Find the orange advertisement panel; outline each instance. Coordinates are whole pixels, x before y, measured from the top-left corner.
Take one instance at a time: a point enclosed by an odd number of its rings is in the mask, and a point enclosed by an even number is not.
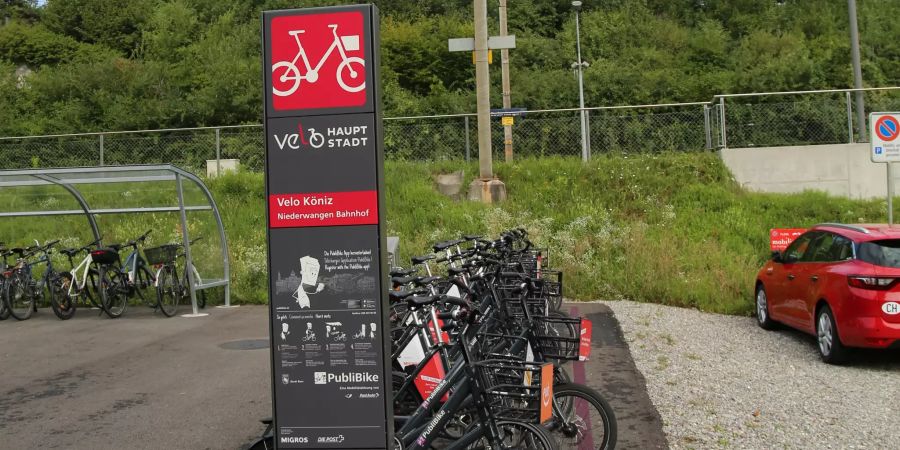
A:
[[[801,228],[789,228],[781,229],[778,228],[770,230],[770,247],[772,251],[783,251],[798,237],[808,230],[807,229]]]
[[[554,367],[552,363],[546,363],[541,368],[540,418],[540,422],[543,423],[547,422],[552,416],[553,383],[554,377]]]
[[[579,361],[585,361],[589,359],[591,349],[592,335],[592,322],[585,318],[581,319],[579,349]]]

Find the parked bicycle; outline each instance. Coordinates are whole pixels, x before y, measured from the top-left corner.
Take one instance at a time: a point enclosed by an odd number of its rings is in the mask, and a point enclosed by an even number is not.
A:
[[[10,315],[18,320],[28,320],[37,309],[37,305],[45,298],[45,291],[52,303],[56,295],[60,295],[62,291],[58,273],[54,269],[50,255],[52,247],[60,241],[57,240],[41,245],[35,241],[36,245],[25,248],[15,248],[10,251],[16,256],[16,264],[4,271],[4,285],[3,300]],[[42,264],[46,265],[43,274],[37,278],[33,277],[34,268]],[[37,256],[33,261],[28,259]]]
[[[176,316],[179,303],[190,295],[188,270],[191,270],[195,286],[202,285],[202,278],[193,263],[188,268],[186,263],[179,275],[177,264],[178,259],[185,257],[183,244],[174,243],[144,250],[148,263],[157,268],[156,281],[156,297],[161,312],[168,317]],[[203,309],[206,305],[206,295],[204,291],[196,291],[198,306]],[[202,238],[197,238],[189,242],[190,246]]]
[[[147,267],[147,263],[140,255],[140,247],[152,230],[148,231],[139,237],[122,244],[114,244],[90,251],[92,261],[98,268],[99,275],[98,286],[103,311],[111,318],[118,318],[124,313],[128,306],[129,299],[137,297],[152,308],[156,308],[158,304],[156,298],[144,292],[155,283],[156,279]],[[126,260],[127,264],[122,264],[120,252],[123,248],[133,248]]]
[[[73,317],[79,304],[95,307],[103,314],[104,310],[98,289],[100,274],[93,262],[92,252],[102,241],[98,239],[80,248],[69,248],[60,250],[59,253],[64,255],[68,258],[70,271],[61,273],[60,278],[61,288],[65,294],[55,298],[55,302],[50,302],[54,312],[62,321]],[[74,258],[81,253],[87,255],[76,266]]]

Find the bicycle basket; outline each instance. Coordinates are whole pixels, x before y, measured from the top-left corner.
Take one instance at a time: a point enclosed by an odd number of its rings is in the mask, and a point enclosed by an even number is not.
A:
[[[119,259],[118,253],[115,249],[109,248],[99,248],[101,249],[94,250],[90,252],[93,262],[96,263],[105,265],[112,264],[116,263]]]
[[[341,41],[343,46],[346,51],[358,51],[360,48],[360,42],[359,35],[348,35],[346,36],[341,36]]]
[[[507,283],[497,287],[500,300],[507,314],[512,317],[519,318],[524,318],[526,314],[525,310],[527,307],[529,314],[544,316],[548,314],[548,297],[541,292],[534,292],[528,293],[523,297],[520,283]]]
[[[525,362],[509,359],[493,359],[473,363],[484,385],[487,403],[496,419],[536,423],[540,423],[540,404],[542,364]]]
[[[161,246],[145,249],[144,254],[149,265],[156,265],[170,263],[175,261],[179,247],[177,244],[166,244]]]
[[[546,359],[565,360],[578,360],[581,338],[581,319],[565,317],[543,317],[535,317],[533,330],[541,353]]]

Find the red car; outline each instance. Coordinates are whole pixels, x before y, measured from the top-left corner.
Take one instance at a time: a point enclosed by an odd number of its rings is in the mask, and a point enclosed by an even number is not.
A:
[[[849,347],[886,348],[900,348],[900,227],[877,225],[820,224],[815,226],[792,242],[783,252],[773,252],[773,257],[759,270],[756,281],[756,304],[758,324],[765,329],[773,329],[780,323],[817,336],[820,357],[827,363],[840,363],[846,359]]]

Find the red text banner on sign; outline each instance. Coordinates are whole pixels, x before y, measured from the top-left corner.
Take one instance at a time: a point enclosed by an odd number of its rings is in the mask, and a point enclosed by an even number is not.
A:
[[[276,228],[331,226],[350,225],[369,225],[378,223],[377,198],[377,191],[367,191],[316,193],[275,194],[269,195],[270,228]]]
[[[799,228],[792,228],[788,229],[770,229],[770,247],[771,251],[783,251],[798,237],[808,230],[807,229]]]

